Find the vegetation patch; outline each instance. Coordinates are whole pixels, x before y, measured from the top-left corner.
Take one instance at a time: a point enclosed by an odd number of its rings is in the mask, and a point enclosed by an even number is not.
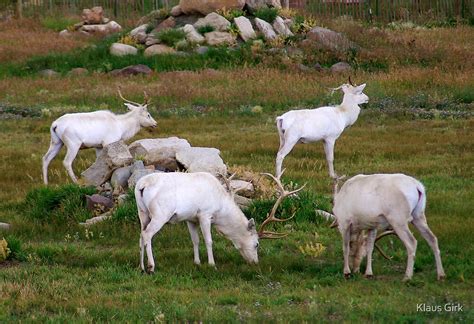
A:
[[[278,15],[278,8],[262,7],[258,9],[253,13],[255,17],[259,18],[269,23],[273,23],[276,18]]]
[[[165,29],[157,33],[157,37],[161,40],[161,42],[171,47],[173,47],[180,41],[185,39],[186,34],[183,30],[179,29]]]
[[[34,221],[45,222],[53,221],[63,223],[69,221],[83,221],[89,218],[93,217],[92,212],[86,209],[85,195],[91,195],[95,193],[95,189],[91,187],[81,187],[74,184],[70,184],[57,187],[42,187],[34,189],[27,193],[23,207],[24,216]]]

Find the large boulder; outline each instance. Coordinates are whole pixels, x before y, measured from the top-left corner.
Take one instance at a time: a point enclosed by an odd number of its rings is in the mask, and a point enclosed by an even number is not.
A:
[[[247,181],[241,180],[231,180],[230,182],[230,186],[231,190],[237,193],[242,196],[250,198],[255,194],[255,189],[252,183]]]
[[[89,185],[100,186],[109,179],[114,169],[130,164],[134,160],[126,145],[123,141],[117,141],[119,142],[112,143],[104,147],[99,155],[98,154],[95,163],[82,173],[85,183]]]
[[[89,24],[102,24],[103,22],[103,9],[101,6],[97,6],[90,9],[83,9],[82,14],[82,19],[84,23]]]
[[[264,35],[265,39],[270,40],[275,39],[277,36],[271,24],[259,18],[255,18],[255,23],[260,32]]]
[[[352,48],[356,48],[358,46],[352,42],[344,35],[323,27],[315,27],[309,31],[306,36],[308,40],[312,41],[317,47],[324,49],[341,52],[345,52]]]
[[[166,45],[160,44],[156,44],[147,48],[144,52],[144,56],[146,57],[163,54],[172,54],[176,53],[176,50]]]
[[[231,24],[227,19],[220,15],[214,12],[213,12],[203,17],[205,18],[200,18],[194,25],[195,28],[198,29],[205,26],[211,26],[213,27],[215,31],[226,31],[230,28]]]
[[[192,14],[199,13],[205,15],[216,11],[220,9],[243,9],[245,4],[245,0],[180,0],[179,5],[183,14]]]
[[[227,174],[227,168],[220,156],[220,151],[214,148],[194,147],[180,149],[176,154],[176,160],[189,172],[208,172],[216,176],[221,176]]]
[[[234,18],[234,22],[239,30],[239,34],[244,41],[248,41],[248,40],[256,38],[256,34],[249,19],[243,16],[239,16]]]
[[[147,32],[148,26],[148,24],[144,24],[134,29],[130,32],[130,36],[132,37],[140,43],[143,44],[145,43],[148,36]]]
[[[174,17],[169,17],[163,21],[151,32],[156,33],[157,33],[163,30],[168,29],[174,28],[176,26],[176,22]]]
[[[170,12],[171,16],[176,17],[182,15],[183,12],[182,11],[181,7],[178,5],[177,5],[173,7],[172,8]]]
[[[128,187],[128,180],[130,177],[132,173],[132,166],[126,166],[114,170],[112,174],[111,179],[110,181],[113,188],[119,192],[120,188],[125,189]]]
[[[187,140],[176,137],[171,137],[169,138],[145,139],[134,141],[129,147],[131,154],[135,157],[139,157],[144,160],[146,164],[152,164],[156,166],[160,166],[170,170],[178,170],[178,165],[176,161],[176,152],[182,149],[190,148],[191,146]]]
[[[144,165],[143,161],[135,161],[131,169],[132,173],[128,180],[128,187],[130,188],[134,188],[139,179],[146,175],[151,174],[155,172],[154,169],[146,168]]]
[[[278,34],[286,37],[294,35],[281,17],[277,16],[274,22],[273,23],[273,27],[274,29]]]
[[[205,34],[205,38],[208,45],[214,46],[219,45],[230,45],[235,43],[236,39],[236,37],[229,33],[225,32],[214,31]]]
[[[252,12],[263,7],[272,7],[280,9],[282,7],[281,5],[281,1],[279,0],[247,0],[245,1],[247,6]]]
[[[109,209],[113,208],[114,204],[113,200],[107,197],[98,194],[94,194],[90,196],[86,194],[86,205],[88,210],[93,211],[99,211],[102,213],[109,210]]]
[[[197,32],[193,25],[190,24],[186,24],[183,28],[183,30],[186,34],[186,40],[191,43],[198,44],[200,44],[204,42],[205,40],[204,36]]]
[[[80,27],[79,31],[84,32],[90,34],[98,34],[107,35],[120,32],[122,28],[118,23],[114,21],[110,21],[109,23],[105,24],[85,25],[81,27]]]
[[[330,71],[333,73],[340,73],[351,72],[352,70],[352,68],[350,64],[346,62],[339,62],[334,64],[330,67]]]
[[[110,48],[110,54],[114,56],[137,55],[136,54],[138,53],[138,49],[130,45],[128,45],[120,43],[113,43]]]

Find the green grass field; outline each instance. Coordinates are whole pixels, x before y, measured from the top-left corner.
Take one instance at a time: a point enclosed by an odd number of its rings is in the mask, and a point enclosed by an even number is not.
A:
[[[273,172],[278,140],[273,118],[282,112],[297,107],[313,107],[340,100],[340,93],[330,97],[327,89],[346,81],[346,76],[300,72],[290,69],[276,69],[272,66],[230,67],[216,71],[158,73],[149,77],[115,78],[98,74],[72,78],[65,76],[47,80],[27,73],[2,74],[0,81],[0,221],[12,223],[12,229],[0,233],[10,243],[14,259],[0,264],[0,322],[332,322],[474,322],[474,248],[472,244],[474,187],[473,103],[474,84],[472,59],[441,58],[450,46],[454,55],[473,49],[472,28],[461,27],[457,29],[439,29],[439,35],[430,30],[417,34],[413,31],[389,33],[391,38],[374,57],[391,53],[390,70],[374,72],[359,69],[354,76],[356,82],[368,82],[366,93],[371,98],[356,124],[347,130],[337,142],[335,164],[337,172],[351,176],[361,173],[402,172],[416,177],[425,184],[428,196],[427,217],[429,225],[438,238],[447,279],[437,282],[433,253],[417,232],[418,246],[413,281],[402,283],[406,262],[406,251],[396,238],[385,238],[381,246],[393,259],[389,262],[375,252],[374,279],[369,280],[360,275],[344,280],[341,236],[315,214],[314,208],[330,208],[331,188],[321,143],[298,145],[285,160],[284,182],[308,183],[300,199],[290,204],[301,206],[294,220],[273,228],[290,234],[284,239],[261,241],[258,266],[247,265],[231,243],[214,231],[214,252],[217,268],[206,266],[205,247],[201,246],[202,266],[194,266],[191,240],[184,224],[166,226],[155,236],[153,245],[157,267],[154,275],[144,275],[139,269],[139,226],[133,210],[126,211],[129,217],[104,222],[86,229],[76,224],[84,217],[75,187],[65,187],[70,181],[62,166],[63,151],[50,166],[51,188],[69,192],[65,203],[49,217],[41,212],[41,200],[31,192],[42,187],[41,160],[49,145],[49,127],[54,118],[65,112],[107,109],[123,112],[116,93],[117,85],[122,85],[125,95],[133,100],[140,100],[143,88],[150,92],[154,103],[150,110],[158,122],[158,129],[141,131],[134,139],[175,136],[185,138],[194,146],[217,147],[232,171]],[[418,37],[420,48],[413,50],[412,55],[431,55],[426,67],[419,61],[399,65],[397,56],[402,49],[388,49],[411,37]],[[76,160],[75,169],[78,174],[94,162],[94,151],[83,151]],[[462,311],[422,312],[416,305],[458,305],[464,306]],[[261,221],[265,215],[266,202],[258,202],[247,214]],[[313,253],[304,247],[320,243],[326,248],[320,253]],[[439,43],[427,54],[422,49],[435,37]],[[0,63],[0,71],[9,71],[13,63]],[[34,56],[13,64],[45,59]],[[255,104],[264,107],[260,113],[251,112]],[[446,46],[449,33],[454,43]]]

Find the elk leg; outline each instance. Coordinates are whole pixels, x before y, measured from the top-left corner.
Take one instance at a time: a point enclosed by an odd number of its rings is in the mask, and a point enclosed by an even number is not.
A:
[[[404,223],[406,224],[401,224],[397,226],[392,226],[394,230],[405,246],[407,251],[407,266],[405,275],[404,280],[410,280],[413,275],[414,261],[416,253],[417,243],[416,239],[410,231],[408,224]]]
[[[142,231],[142,238],[144,245],[146,249],[147,257],[147,267],[149,273],[153,273],[155,268],[155,264],[153,256],[152,247],[152,239],[155,234],[160,230],[167,221],[164,217],[155,217],[157,218],[152,218],[150,222],[144,231]]]
[[[197,224],[188,221],[187,224],[189,232],[190,233],[193,244],[194,256],[194,263],[198,265],[202,262],[200,262],[199,251],[199,236],[197,226]]]
[[[76,177],[72,168],[72,164],[77,155],[78,152],[80,148],[80,144],[78,145],[75,143],[71,143],[70,141],[65,143],[67,148],[67,152],[65,157],[63,161],[63,164],[74,183],[77,183],[77,177]]]
[[[369,278],[373,277],[372,264],[372,259],[374,246],[376,237],[377,231],[376,229],[372,229],[368,231],[367,242],[367,263],[366,268],[365,277]]]
[[[200,225],[207,251],[209,265],[214,266],[215,266],[215,263],[213,255],[212,244],[213,244],[211,232],[211,221],[212,217],[207,217],[205,216],[200,218]]]
[[[337,179],[338,177],[334,169],[334,153],[335,139],[325,139],[323,142],[325,154],[329,172],[330,177],[334,179]]]
[[[287,138],[284,143],[284,144],[279,150],[276,157],[276,175],[275,173],[276,178],[280,179],[282,172],[282,166],[284,158],[289,154],[298,141],[300,139],[297,139]]]
[[[43,163],[42,167],[44,184],[47,185],[48,183],[48,168],[51,161],[56,157],[60,150],[63,146],[63,142],[62,141],[56,142],[54,142],[52,138],[51,141],[50,146],[47,152],[43,157]]]

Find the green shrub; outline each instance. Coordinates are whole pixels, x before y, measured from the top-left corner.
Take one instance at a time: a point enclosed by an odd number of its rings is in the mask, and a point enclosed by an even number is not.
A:
[[[174,47],[176,43],[177,43],[182,40],[184,40],[186,35],[184,31],[183,30],[175,29],[166,29],[157,33],[157,37],[161,40],[161,42],[169,46]]]
[[[124,202],[115,209],[112,215],[112,219],[117,221],[126,222],[134,222],[132,223],[138,222],[139,218],[138,218],[136,201],[135,199],[134,192],[131,188],[127,193],[127,197]]]
[[[197,27],[197,31],[201,34],[203,34],[214,31],[216,29],[213,26],[209,25],[205,25],[203,26],[202,26],[198,28]]]
[[[95,193],[95,189],[91,187],[82,187],[72,184],[68,184],[57,187],[41,187],[28,192],[23,207],[24,213],[26,217],[43,222],[54,221],[64,222],[66,220],[83,221],[93,216],[91,212],[86,209],[85,195],[90,195]]]
[[[7,260],[15,260],[22,261],[26,260],[26,254],[23,250],[22,247],[22,243],[20,239],[12,235],[8,235],[5,239],[7,243],[8,248],[10,252],[8,257]]]
[[[240,9],[228,9],[224,8],[216,11],[219,14],[228,20],[232,22],[234,18],[238,17],[243,16],[245,15],[244,11]]]
[[[254,12],[254,16],[263,20],[269,23],[273,23],[276,18],[278,14],[278,9],[275,8],[263,7],[258,9]]]

